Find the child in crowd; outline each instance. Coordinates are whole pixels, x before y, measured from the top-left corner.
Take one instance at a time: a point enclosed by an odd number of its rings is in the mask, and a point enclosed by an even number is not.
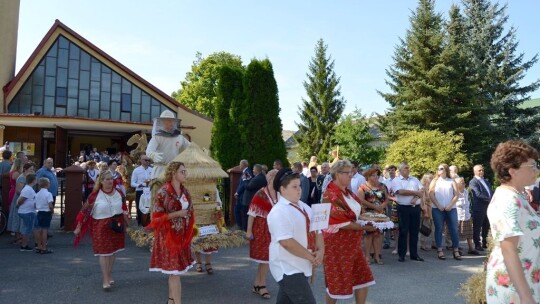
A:
[[[53,212],[53,199],[52,195],[48,190],[50,182],[48,178],[43,177],[39,179],[38,184],[40,189],[36,195],[35,199],[35,203],[37,211],[37,218],[34,233],[37,245],[36,249],[36,253],[45,254],[53,253],[52,251],[46,248],[47,244],[47,233],[50,226],[51,221]]]
[[[465,187],[465,183],[463,177],[456,177],[455,180],[458,190],[458,199],[456,204],[458,219],[459,236],[461,241],[466,239],[469,247],[468,254],[479,255],[479,252],[475,249],[472,237],[473,232],[472,227],[471,219],[470,206],[469,193]]]
[[[34,228],[36,215],[35,210],[35,198],[36,194],[33,188],[36,183],[36,174],[32,173],[26,174],[26,184],[22,190],[18,199],[16,205],[18,209],[18,216],[20,217],[22,224],[21,231],[22,237],[20,250],[21,252],[28,251],[33,251],[28,245],[30,236]]]

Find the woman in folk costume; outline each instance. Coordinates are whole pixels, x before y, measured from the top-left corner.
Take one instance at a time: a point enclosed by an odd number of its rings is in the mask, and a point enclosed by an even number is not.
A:
[[[246,237],[250,240],[250,259],[258,263],[258,267],[252,292],[258,294],[265,299],[269,299],[270,295],[266,287],[266,278],[269,271],[269,247],[271,239],[270,233],[268,229],[267,218],[268,214],[277,201],[277,194],[273,187],[273,182],[278,170],[274,169],[266,173],[267,185],[256,193],[250,203],[248,214],[248,220]]]
[[[159,118],[155,118],[152,133],[152,137],[146,149],[146,154],[153,160],[154,164],[152,176],[152,179],[159,178],[166,168],[168,164],[190,144],[188,140],[182,135],[179,129],[180,125],[180,121],[173,112],[169,110],[165,110],[161,114]]]
[[[76,237],[73,245],[77,246],[86,232],[90,230],[92,239],[92,247],[95,256],[98,256],[103,277],[103,289],[108,291],[114,283],[112,276],[112,270],[115,259],[115,254],[125,249],[125,226],[128,222],[127,215],[127,207],[120,193],[113,186],[113,181],[111,172],[107,170],[100,173],[96,181],[94,190],[89,196],[87,201],[77,216],[76,221],[76,226],[74,233]]]
[[[165,174],[165,183],[156,194],[151,222],[146,228],[154,229],[154,242],[151,255],[150,266],[150,271],[156,271],[168,274],[169,296],[168,303],[178,304],[181,303],[181,286],[180,275],[185,273],[191,268],[194,263],[191,253],[190,247],[194,232],[194,218],[193,207],[190,195],[187,189],[183,185],[186,180],[186,170],[183,162],[171,162],[167,167]]]
[[[99,170],[97,169],[96,168],[96,162],[93,160],[91,160],[86,163],[87,170],[86,168],[85,177],[85,193],[84,198],[85,202],[88,197],[93,191],[95,184],[96,181],[99,174]]]
[[[114,185],[114,186],[122,195],[125,199],[126,193],[126,189],[124,185],[124,179],[121,173],[117,170],[120,163],[120,161],[113,159],[108,162],[108,167],[112,174]]]
[[[338,299],[346,299],[354,296],[356,303],[365,303],[367,296],[367,287],[376,283],[362,251],[362,236],[365,231],[375,231],[374,227],[369,225],[363,226],[357,223],[361,209],[360,201],[356,195],[347,188],[351,181],[351,163],[345,160],[341,160],[333,164],[330,171],[333,180],[328,186],[323,196],[322,203],[332,203],[328,230],[323,231],[325,247],[324,271],[327,290],[326,303],[336,303]]]

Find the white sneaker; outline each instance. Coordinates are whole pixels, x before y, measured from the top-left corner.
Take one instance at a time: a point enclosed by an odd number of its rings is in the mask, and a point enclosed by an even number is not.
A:
[[[397,254],[397,249],[396,249],[392,251],[392,254],[395,255]]]

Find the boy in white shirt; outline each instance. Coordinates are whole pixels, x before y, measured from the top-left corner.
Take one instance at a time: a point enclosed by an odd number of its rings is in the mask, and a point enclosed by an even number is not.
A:
[[[20,251],[23,252],[33,250],[28,246],[29,238],[32,233],[34,228],[36,215],[35,210],[35,196],[36,194],[33,187],[36,183],[36,173],[30,173],[25,176],[26,184],[21,191],[18,199],[16,205],[18,209],[18,216],[20,217],[22,224],[21,229],[21,233],[22,237]]]
[[[36,249],[36,253],[45,254],[53,253],[52,251],[46,248],[47,244],[47,233],[50,226],[51,221],[53,212],[53,199],[52,195],[48,190],[50,182],[48,178],[43,177],[38,180],[38,184],[40,189],[35,197],[35,201],[37,212],[37,218],[34,233],[36,240],[37,245]]]

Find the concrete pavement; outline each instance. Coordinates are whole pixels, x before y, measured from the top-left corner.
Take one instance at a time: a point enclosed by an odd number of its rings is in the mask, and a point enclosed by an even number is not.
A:
[[[89,238],[76,250],[70,245],[74,235],[53,229],[54,237],[49,240],[49,247],[54,250],[54,254],[42,255],[31,252],[19,252],[19,246],[9,244],[11,238],[7,232],[0,236],[0,303],[153,303],[167,303],[167,276],[157,273],[148,273],[149,255],[148,249],[136,247],[128,237],[125,251],[118,254],[113,272],[116,283],[110,292],[104,292],[101,287],[101,275],[97,256],[93,257]],[[472,257],[466,255],[462,261],[457,261],[451,258],[451,252],[446,251],[447,261],[439,261],[434,250],[427,252],[419,251],[426,262],[418,262],[407,259],[405,263],[397,262],[397,256],[391,254],[391,249],[383,250],[384,265],[371,265],[377,284],[369,288],[368,303],[440,303],[464,303],[463,298],[456,296],[459,286],[473,273],[481,271],[484,256]],[[213,264],[215,275],[196,273],[193,269],[182,278],[183,303],[275,303],[278,286],[269,274],[267,288],[273,297],[270,301],[263,299],[250,292],[257,264],[248,261],[249,248],[245,246],[240,248],[223,249],[216,255]],[[315,282],[312,287],[318,303],[324,303],[325,294],[323,268],[319,267],[315,277]],[[353,303],[353,299],[340,301],[337,303]],[[58,228],[58,218],[53,225]]]

